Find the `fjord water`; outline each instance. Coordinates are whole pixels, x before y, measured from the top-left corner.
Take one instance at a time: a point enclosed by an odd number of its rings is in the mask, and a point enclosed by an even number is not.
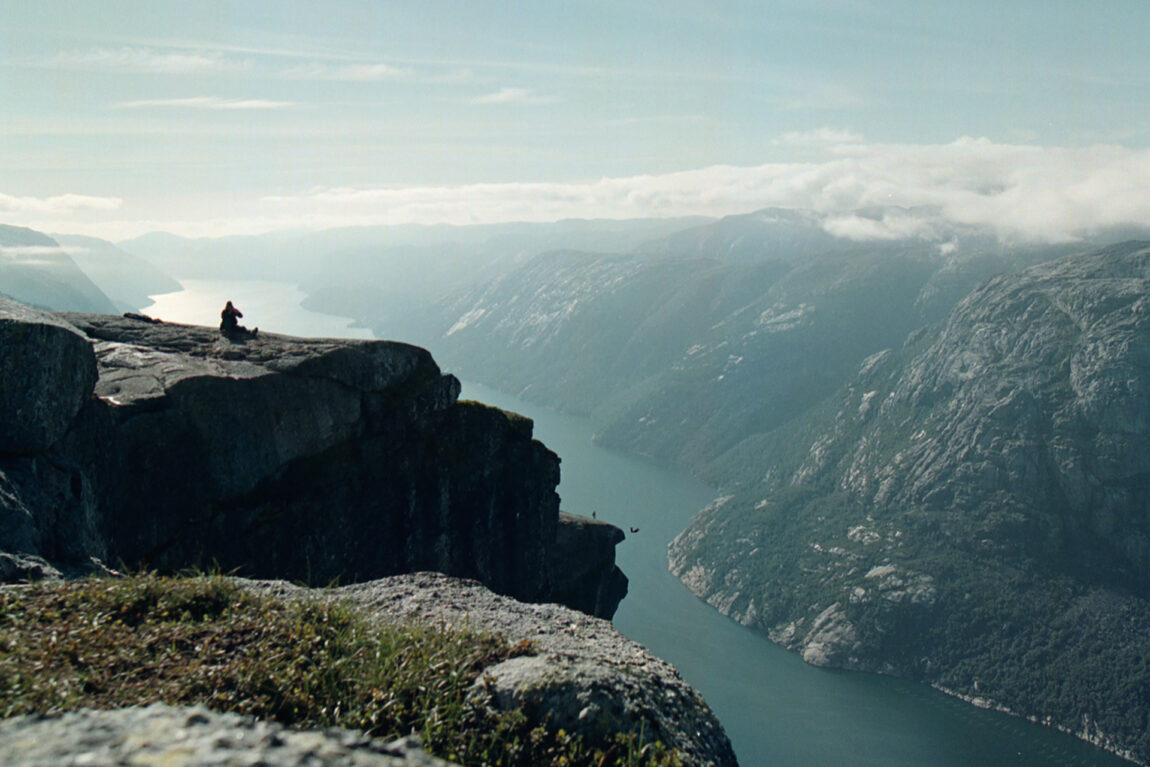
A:
[[[723,723],[743,767],[964,767],[1010,765],[1037,767],[1080,765],[1117,767],[1128,763],[1069,736],[1005,715],[980,709],[920,685],[885,677],[814,668],[699,601],[667,570],[666,545],[715,494],[692,478],[593,445],[591,424],[475,384],[464,383],[463,396],[527,415],[535,420],[535,436],[561,456],[562,481],[559,490],[564,510],[609,521],[630,532],[618,549],[618,561],[630,580],[630,591],[614,619],[617,628],[672,663],[702,693]],[[289,283],[187,281],[183,292],[157,296],[145,312],[170,321],[214,324],[225,301],[230,299],[246,313],[245,322],[272,332],[304,336],[369,337],[369,332],[348,327],[350,320],[311,312],[298,306],[303,294]]]

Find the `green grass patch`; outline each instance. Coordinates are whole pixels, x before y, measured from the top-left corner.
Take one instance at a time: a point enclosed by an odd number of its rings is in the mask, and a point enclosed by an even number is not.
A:
[[[522,713],[494,714],[467,702],[467,692],[486,667],[531,649],[524,643],[514,646],[491,634],[415,625],[384,627],[366,621],[348,604],[335,601],[285,601],[253,593],[222,577],[167,578],[145,575],[119,579],[93,579],[0,589],[0,716],[56,712],[84,707],[109,708],[163,702],[175,705],[202,704],[214,710],[236,712],[301,727],[337,726],[360,730],[386,740],[416,731],[431,754],[470,765],[677,765],[678,758],[660,744],[643,744],[638,733],[620,733],[615,742],[591,748],[574,735],[528,720]]]

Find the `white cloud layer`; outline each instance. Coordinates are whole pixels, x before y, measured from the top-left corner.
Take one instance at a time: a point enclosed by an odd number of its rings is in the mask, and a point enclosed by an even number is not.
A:
[[[788,141],[822,142],[825,159],[813,162],[768,164],[752,167],[717,166],[661,175],[609,178],[579,183],[481,184],[463,186],[322,190],[296,196],[269,197],[264,200],[283,210],[322,218],[328,214],[355,221],[471,223],[516,220],[544,221],[568,217],[609,218],[686,215],[724,215],[769,207],[810,209],[823,216],[826,230],[853,239],[940,238],[954,225],[989,229],[1004,240],[1069,241],[1095,230],[1118,225],[1150,224],[1150,151],[1104,146],[1075,149],[996,144],[984,139],[962,139],[946,145],[868,145],[851,134],[823,132],[806,138],[791,135]],[[858,210],[886,208],[880,216],[859,216]]]
[[[850,133],[824,131],[784,138],[818,159],[747,167],[715,166],[681,172],[559,183],[486,183],[452,186],[322,188],[296,194],[266,196],[244,205],[233,204],[197,220],[172,218],[169,211],[153,210],[135,218],[92,214],[120,208],[120,199],[65,195],[49,198],[0,196],[0,220],[52,231],[79,231],[117,239],[159,229],[189,236],[215,236],[287,229],[317,229],[340,226],[445,223],[459,225],[513,221],[547,221],[565,218],[618,218],[693,215],[721,216],[769,207],[808,209],[818,214],[828,232],[851,239],[876,240],[916,237],[946,245],[959,226],[987,230],[1005,241],[1069,242],[1098,230],[1121,225],[1150,225],[1150,150],[1106,145],[1080,148],[1000,144],[968,137],[942,145],[871,144]],[[133,201],[132,210],[145,211],[143,201]]]

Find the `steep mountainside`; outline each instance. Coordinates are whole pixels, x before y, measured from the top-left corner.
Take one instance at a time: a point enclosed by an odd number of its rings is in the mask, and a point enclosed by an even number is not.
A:
[[[829,236],[807,215],[768,210],[751,216],[735,217],[643,244],[636,253],[614,255],[561,250],[537,255],[517,267],[425,309],[427,325],[438,326],[439,337],[425,339],[439,359],[462,376],[568,411],[592,417],[601,443],[685,467],[712,481],[736,481],[750,466],[716,464],[713,460],[751,435],[774,429],[830,396],[869,354],[899,343],[912,330],[940,319],[984,276],[1062,255],[1063,248],[1019,248],[1008,256],[975,240],[952,249],[910,240],[867,245]],[[805,251],[816,244],[828,246],[824,251]]]
[[[945,323],[867,359],[840,393],[786,428],[750,437],[724,458],[729,465],[753,459],[763,470],[703,513],[671,546],[672,569],[699,595],[727,614],[800,652],[811,663],[905,674],[1051,724],[1148,762],[1150,756],[1150,512],[1150,246],[1130,243],[989,279],[960,303]]]
[[[75,263],[53,238],[30,229],[0,224],[0,293],[22,302],[46,309],[97,312],[116,312],[114,305]]]
[[[92,281],[96,286],[114,302],[121,311],[136,312],[151,303],[149,296],[181,290],[181,285],[177,281],[148,262],[124,251],[107,241],[87,236],[57,234],[52,237],[58,242],[77,265]]]

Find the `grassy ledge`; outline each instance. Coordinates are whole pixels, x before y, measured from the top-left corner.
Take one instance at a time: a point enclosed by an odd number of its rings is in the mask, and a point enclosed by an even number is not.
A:
[[[0,589],[0,716],[57,712],[85,707],[106,709],[161,701],[175,705],[202,704],[214,710],[241,713],[300,727],[340,726],[389,740],[416,731],[431,754],[467,765],[631,765],[649,767],[679,765],[678,756],[659,743],[643,743],[638,733],[621,733],[606,747],[589,747],[576,736],[529,720],[519,712],[496,714],[468,703],[466,693],[485,668],[515,655],[532,652],[526,642],[512,647],[494,635],[421,626],[381,627],[363,619],[347,604],[331,601],[286,602],[247,591],[222,576],[174,578],[142,575],[125,578],[97,578]]]

